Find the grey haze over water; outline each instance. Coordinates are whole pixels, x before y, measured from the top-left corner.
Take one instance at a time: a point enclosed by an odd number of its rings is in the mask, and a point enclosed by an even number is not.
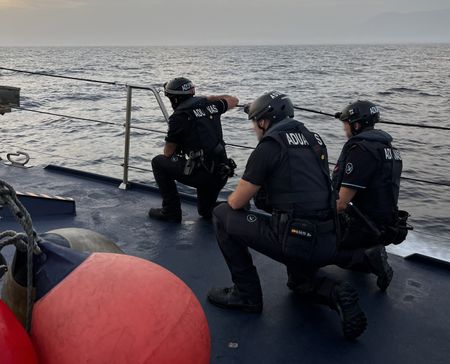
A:
[[[170,0],[18,0],[0,0],[0,46],[31,46],[54,45],[68,46],[113,45],[207,45],[286,44],[322,44],[432,42],[450,42],[450,5],[448,0],[247,0]]]
[[[380,104],[383,120],[450,126],[450,45],[377,45],[373,46],[278,46],[244,47],[146,47],[34,48],[0,48],[0,66],[143,85],[160,84],[175,76],[184,75],[196,82],[198,94],[236,94],[244,103],[273,88],[289,94],[296,105],[331,112],[338,111],[349,102],[358,99],[368,99]],[[22,107],[113,122],[118,125],[106,125],[17,111],[0,118],[1,152],[21,150],[29,151],[35,164],[52,162],[120,177],[123,154],[123,129],[126,95],[124,87],[79,82],[0,71],[0,84],[22,87]],[[392,126],[379,124],[379,127],[391,133],[404,156],[404,176],[450,183],[449,142],[450,132]],[[403,181],[400,206],[410,211],[417,230],[450,238],[450,188]],[[149,92],[135,91],[133,106],[133,125],[159,130],[161,133],[133,130],[131,146],[132,165],[140,168],[151,169],[150,160],[162,150],[167,125]],[[334,119],[306,113],[298,113],[297,118],[322,135],[329,148],[330,161],[335,161],[345,140],[340,122]],[[225,141],[254,147],[256,142],[251,130],[251,124],[239,109],[226,114],[223,118]],[[228,152],[238,163],[238,175],[242,174],[250,150],[228,147]],[[147,182],[152,180],[152,173],[139,170],[131,170],[131,179]],[[228,182],[228,190],[236,184],[237,177]]]

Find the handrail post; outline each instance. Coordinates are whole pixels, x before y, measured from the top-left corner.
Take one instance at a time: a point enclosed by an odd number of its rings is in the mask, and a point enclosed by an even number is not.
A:
[[[123,167],[123,179],[121,185],[118,187],[121,189],[128,189],[128,178],[129,164],[130,146],[131,124],[131,119],[132,97],[132,86],[127,85],[127,95],[126,114],[125,125],[124,123],[125,131],[124,156]]]
[[[166,121],[167,123],[169,120],[169,115],[164,104],[158,91],[152,86],[150,88],[154,95],[158,103],[161,110]]]

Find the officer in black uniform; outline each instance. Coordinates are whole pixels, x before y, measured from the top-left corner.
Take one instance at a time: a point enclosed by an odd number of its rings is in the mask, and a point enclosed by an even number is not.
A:
[[[286,95],[274,91],[261,96],[247,107],[248,118],[252,120],[259,143],[249,158],[244,174],[235,190],[229,197],[227,202],[216,207],[213,213],[217,240],[231,273],[234,286],[227,288],[212,288],[208,294],[209,301],[219,307],[239,309],[248,312],[261,312],[263,305],[262,292],[258,275],[248,248],[256,250],[286,265],[289,273],[288,287],[339,312],[345,337],[352,339],[358,337],[366,328],[366,318],[358,304],[358,293],[347,283],[340,283],[325,277],[315,277],[319,268],[331,263],[336,253],[335,199],[328,170],[327,148],[318,133],[310,132],[302,123],[295,120],[293,105]],[[262,216],[243,210],[253,196],[257,207],[270,213],[272,217]]]
[[[169,119],[169,126],[163,154],[155,157],[152,161],[153,173],[163,199],[161,208],[150,208],[149,217],[174,222],[181,222],[182,217],[180,200],[175,181],[197,188],[198,213],[205,218],[210,218],[219,193],[226,183],[228,177],[233,175],[235,165],[233,161],[227,158],[222,133],[220,116],[228,110],[237,106],[239,100],[235,97],[226,95],[220,96],[195,97],[195,86],[190,80],[180,77],[172,80],[164,85],[165,95],[169,98],[174,112]]]
[[[392,279],[393,271],[388,262],[387,254],[384,246],[393,243],[397,244],[404,240],[407,230],[399,230],[399,218],[398,201],[402,161],[400,153],[392,144],[393,139],[389,134],[381,130],[374,129],[374,124],[380,120],[380,115],[378,107],[370,101],[357,101],[344,108],[342,112],[335,115],[343,122],[346,135],[349,139],[344,146],[333,174],[333,183],[335,190],[339,192],[339,199],[337,205],[340,215],[342,236],[340,246],[341,250],[361,248],[347,260],[337,260],[337,264],[342,267],[375,274],[377,278],[377,284],[382,291],[386,290]],[[342,253],[339,258],[345,257]]]

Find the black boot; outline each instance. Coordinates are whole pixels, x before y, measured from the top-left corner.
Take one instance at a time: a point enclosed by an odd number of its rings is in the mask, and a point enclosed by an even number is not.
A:
[[[262,298],[256,299],[250,299],[241,295],[238,290],[235,286],[227,288],[212,288],[208,293],[207,297],[210,302],[215,305],[222,308],[235,309],[250,313],[260,313],[263,307]]]
[[[151,218],[164,221],[176,223],[180,223],[182,219],[182,216],[181,211],[177,212],[168,212],[166,211],[162,208],[151,208],[148,213],[148,216]]]
[[[388,262],[388,257],[384,246],[376,246],[365,251],[365,256],[371,268],[373,274],[377,275],[377,285],[381,291],[386,291],[393,277],[393,270]]]
[[[358,303],[358,294],[356,290],[347,283],[342,283],[335,286],[332,296],[332,303],[331,307],[337,311],[340,317],[343,334],[346,339],[353,340],[360,336],[365,330],[367,326],[367,320],[365,315]]]

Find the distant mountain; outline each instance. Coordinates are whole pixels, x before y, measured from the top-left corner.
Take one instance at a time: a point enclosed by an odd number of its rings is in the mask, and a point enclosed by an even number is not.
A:
[[[361,23],[356,31],[355,37],[371,41],[383,41],[387,40],[391,41],[426,42],[450,42],[450,9],[444,9],[446,10],[403,13],[393,12],[388,12],[377,15],[367,21]]]

